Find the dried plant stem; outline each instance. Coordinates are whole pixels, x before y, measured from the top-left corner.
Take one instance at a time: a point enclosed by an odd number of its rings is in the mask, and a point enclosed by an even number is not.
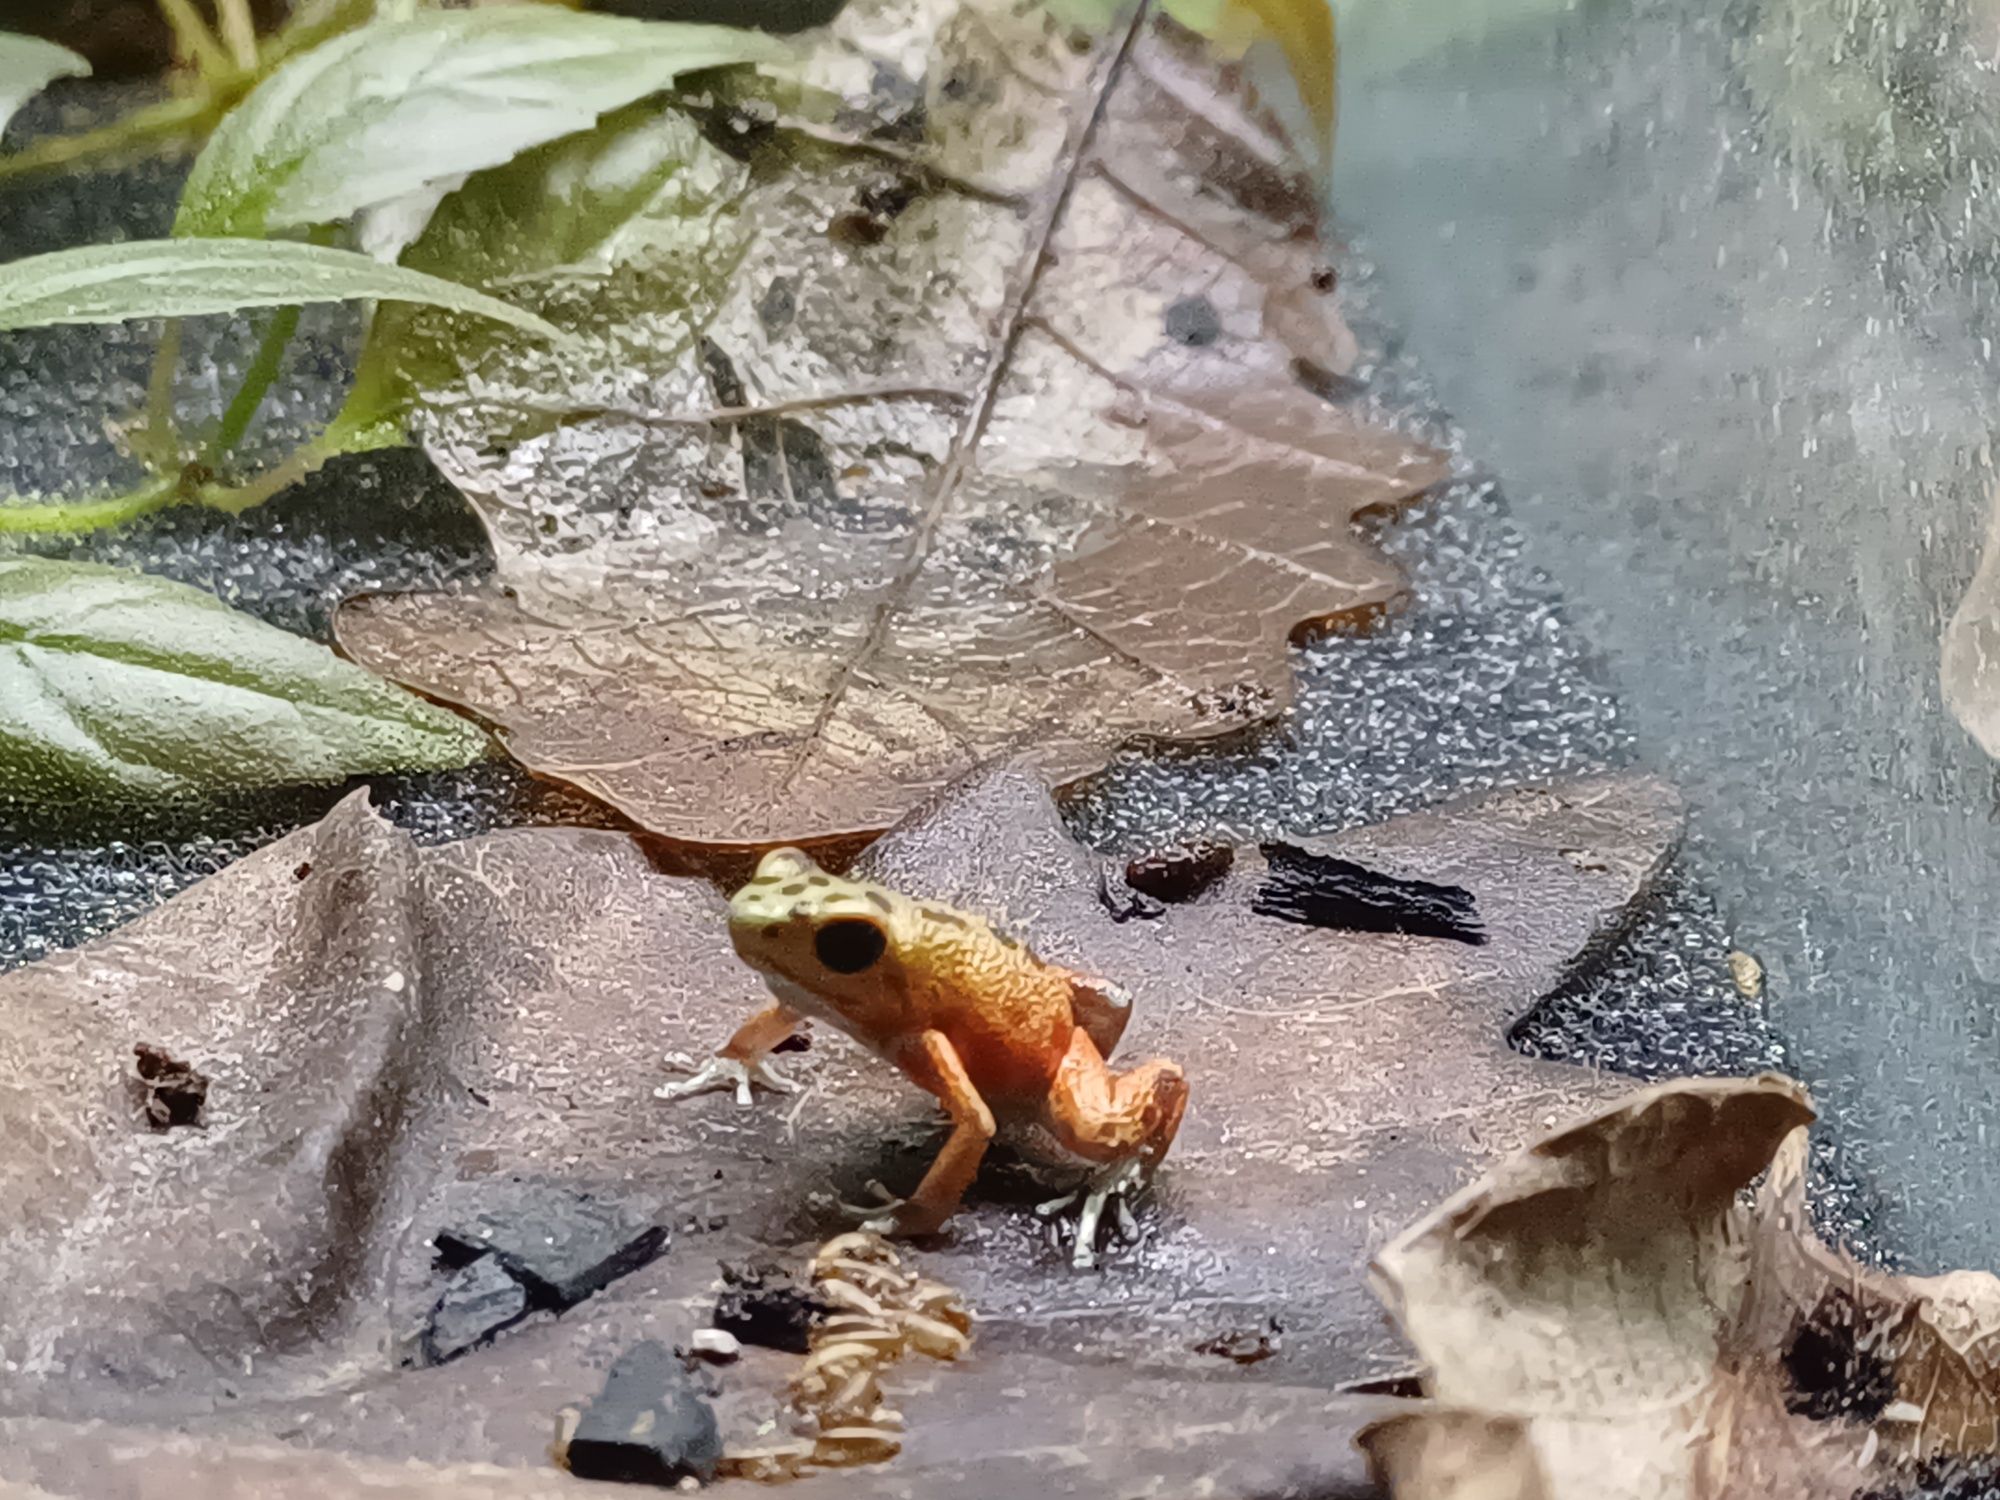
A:
[[[172,30],[176,52],[181,60],[194,66],[204,78],[218,77],[234,70],[235,65],[229,52],[217,38],[190,0],[157,0],[158,7]]]
[[[217,16],[217,26],[221,39],[237,69],[246,72],[255,71],[258,65],[258,48],[255,24],[248,0],[214,0]]]

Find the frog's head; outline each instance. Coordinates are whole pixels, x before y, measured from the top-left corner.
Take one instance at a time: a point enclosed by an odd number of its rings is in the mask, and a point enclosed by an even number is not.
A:
[[[730,936],[740,957],[767,976],[802,990],[856,1020],[856,1008],[873,1009],[885,996],[885,979],[902,970],[903,935],[909,930],[910,906],[905,898],[883,888],[830,875],[797,849],[778,849],[764,855],[753,877],[730,901]]]

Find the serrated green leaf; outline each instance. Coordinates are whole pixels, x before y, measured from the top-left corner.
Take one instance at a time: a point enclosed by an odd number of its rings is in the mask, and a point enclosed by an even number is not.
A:
[[[147,317],[185,317],[250,308],[361,299],[412,302],[480,315],[550,339],[561,335],[541,318],[455,282],[375,260],[352,251],[301,243],[242,239],[140,241],[59,251],[0,264],[0,330],[57,324],[100,323]]]
[[[683,72],[780,57],[784,45],[760,33],[723,27],[651,22],[537,6],[423,13],[405,20],[379,22],[323,44],[278,70],[220,125],[190,172],[174,230],[179,235],[253,235],[340,219],[409,194],[428,183],[497,165],[526,149],[591,126],[600,114],[665,89]]]
[[[35,798],[110,792],[170,797],[283,784],[336,782],[354,774],[459,767],[483,757],[491,744],[479,728],[346,662],[321,645],[262,623],[187,585],[109,567],[35,558],[0,558],[0,794]]]
[[[0,132],[4,130],[11,116],[27,101],[57,78],[87,76],[92,70],[86,60],[70,50],[38,38],[11,33],[0,33]]]

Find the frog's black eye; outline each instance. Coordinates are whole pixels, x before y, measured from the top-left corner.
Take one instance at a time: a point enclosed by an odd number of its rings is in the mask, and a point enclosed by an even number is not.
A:
[[[840,974],[857,974],[867,969],[881,957],[886,947],[886,937],[878,926],[866,919],[844,919],[826,923],[815,933],[814,946],[816,957],[828,970]]]

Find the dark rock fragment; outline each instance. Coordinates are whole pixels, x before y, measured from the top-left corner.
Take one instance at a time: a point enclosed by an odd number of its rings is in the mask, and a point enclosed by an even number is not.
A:
[[[581,1193],[563,1191],[531,1195],[505,1213],[481,1212],[468,1221],[439,1232],[433,1241],[440,1263],[451,1270],[466,1266],[489,1254],[526,1289],[532,1306],[561,1312],[656,1259],[668,1245],[668,1230]]]
[[[569,1471],[581,1478],[667,1486],[689,1477],[705,1482],[713,1478],[724,1450],[715,1414],[683,1362],[659,1342],[647,1341],[634,1346],[614,1364],[602,1392],[580,1418],[563,1457]]]
[[[1479,947],[1487,941],[1473,894],[1465,888],[1391,876],[1350,861],[1274,841],[1260,847],[1270,869],[1251,903],[1254,914],[1310,926],[1344,931],[1393,933],[1448,939]]]
[[[1230,872],[1234,861],[1234,849],[1227,844],[1195,844],[1160,850],[1134,858],[1127,863],[1123,876],[1129,886],[1163,903],[1180,904],[1195,899]]]
[[[430,1313],[419,1344],[426,1365],[440,1365],[491,1342],[499,1333],[524,1319],[530,1311],[528,1292],[493,1255],[485,1255],[456,1271]]]
[[[160,1048],[139,1042],[134,1048],[138,1078],[142,1092],[142,1107],[148,1121],[158,1130],[199,1124],[210,1082],[206,1075]]]
[[[797,1286],[785,1272],[762,1266],[740,1271],[723,1268],[724,1279],[730,1285],[717,1301],[711,1326],[734,1336],[740,1343],[795,1354],[809,1353],[811,1333],[815,1325],[832,1311],[832,1307],[808,1290]]]
[[[1241,1329],[1220,1333],[1194,1346],[1194,1352],[1228,1360],[1240,1366],[1252,1366],[1274,1357],[1280,1350],[1282,1327],[1278,1319],[1270,1318],[1261,1329]]]
[[[1166,309],[1164,317],[1164,329],[1169,338],[1188,347],[1201,348],[1214,344],[1221,337],[1222,327],[1219,315],[1213,303],[1207,297],[1196,294],[1181,298]]]

